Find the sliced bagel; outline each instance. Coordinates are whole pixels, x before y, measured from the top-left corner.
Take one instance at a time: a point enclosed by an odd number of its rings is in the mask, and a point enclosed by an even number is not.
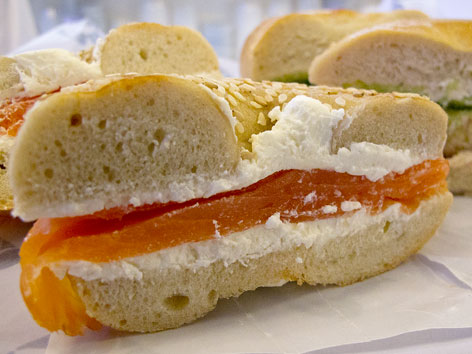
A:
[[[351,35],[340,41],[320,55],[313,59],[309,73],[309,79],[311,83],[348,87],[370,88],[383,92],[387,91],[414,92],[423,94],[446,107],[450,105],[468,107],[472,94],[472,81],[469,77],[472,65],[472,41],[469,34],[472,33],[472,21],[442,21],[436,20],[429,23],[388,24],[367,29]]]
[[[336,42],[348,35],[361,29],[370,27],[377,24],[395,21],[426,20],[428,16],[418,11],[411,11],[403,10],[384,13],[371,13],[365,14],[347,10],[334,10],[292,14],[267,20],[262,23],[250,34],[245,43],[241,54],[240,65],[241,76],[258,80],[268,80],[290,82],[299,82],[308,83],[308,69],[313,58],[324,52],[331,44]]]
[[[98,43],[96,47],[83,54],[84,59],[99,62],[103,74],[129,73],[152,74],[156,73],[169,74],[174,73],[179,74],[208,75],[220,78],[218,59],[213,49],[207,40],[198,32],[187,27],[179,26],[166,26],[155,23],[132,23],[124,25],[112,30],[105,38]]]

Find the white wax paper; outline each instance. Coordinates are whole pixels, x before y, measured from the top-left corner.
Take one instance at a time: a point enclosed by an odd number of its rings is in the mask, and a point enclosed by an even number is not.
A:
[[[424,255],[431,261],[444,265],[460,280],[472,287],[472,197],[468,198],[464,197],[456,197],[454,200],[454,205],[451,209],[440,230],[441,237],[435,237],[430,240],[420,252]]]
[[[279,288],[262,288],[245,294],[238,298],[220,301],[215,311],[194,323],[177,329],[151,334],[124,334],[107,329],[97,332],[87,332],[83,337],[70,337],[60,334],[52,334],[47,351],[48,354],[75,352],[86,353],[196,353],[301,353],[344,344],[365,342],[433,328],[461,328],[472,327],[472,290],[470,286],[471,275],[472,237],[468,237],[472,228],[472,198],[455,198],[450,214],[438,233],[423,251],[396,269],[365,281],[346,287],[316,287],[288,284]]]
[[[31,317],[23,301],[20,293],[19,284],[20,267],[18,263],[19,259],[18,254],[18,250],[25,235],[31,224],[24,224],[17,220],[3,215],[0,218],[0,304],[1,308],[0,319],[0,353],[31,354],[37,354],[44,353],[49,337],[48,331],[38,326]]]

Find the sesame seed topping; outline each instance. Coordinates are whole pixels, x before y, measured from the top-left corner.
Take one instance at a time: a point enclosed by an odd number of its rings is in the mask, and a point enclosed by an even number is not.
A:
[[[339,97],[338,96],[335,100],[336,103],[340,106],[344,106],[346,102],[344,99],[345,98]]]
[[[280,103],[282,103],[286,101],[287,99],[287,95],[285,94],[280,94],[278,97],[279,104]]]
[[[237,106],[237,102],[236,99],[232,96],[228,94],[226,97],[230,104],[234,106]]]
[[[232,82],[231,81],[229,86],[232,91],[237,91],[237,92],[239,91],[239,87]]]
[[[218,87],[215,83],[211,82],[207,82],[206,85],[208,88],[212,89],[216,89]]]
[[[274,97],[278,95],[277,94],[273,89],[269,88],[267,90],[266,88],[266,93],[269,95]]]
[[[238,99],[243,102],[246,102],[247,101],[245,97],[239,92],[232,92],[233,95]]]
[[[241,89],[249,91],[254,91],[255,89],[255,87],[250,85],[246,83],[245,83],[241,85],[240,88]]]
[[[226,92],[224,87],[220,85],[218,85],[218,92],[223,95],[225,95]]]
[[[251,101],[250,104],[252,106],[257,109],[259,109],[263,107],[258,103],[254,101]]]
[[[244,126],[239,122],[237,122],[235,126],[235,127],[238,133],[239,132],[241,135],[244,131]]]
[[[267,105],[267,101],[262,97],[257,95],[254,95],[254,97],[255,101],[264,106],[265,105]]]
[[[263,113],[261,111],[258,116],[257,123],[263,126],[267,125],[266,124],[266,119]]]
[[[235,110],[232,110],[233,115],[237,120],[241,120],[242,116],[241,112],[237,111],[239,110],[233,109]]]

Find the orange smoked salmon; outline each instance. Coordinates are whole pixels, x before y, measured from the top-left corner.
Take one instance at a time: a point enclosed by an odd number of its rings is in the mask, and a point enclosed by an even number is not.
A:
[[[18,99],[13,101],[8,101],[0,106],[0,135],[6,135],[14,137],[17,135],[19,129],[24,121],[24,115],[34,104],[37,100],[39,96],[34,97]]]
[[[38,96],[9,99],[0,104],[0,136],[5,135],[15,137],[17,134],[24,121],[24,116],[29,109],[37,102],[41,95]],[[55,90],[47,93],[49,94],[58,92],[60,89]]]

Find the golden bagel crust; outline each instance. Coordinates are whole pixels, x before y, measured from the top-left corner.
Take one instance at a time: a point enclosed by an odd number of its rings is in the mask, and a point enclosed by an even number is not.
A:
[[[155,23],[147,23],[134,23],[121,26],[111,31],[104,39],[98,50],[98,59],[103,74],[128,73],[152,74],[157,73],[169,74],[173,73],[180,74],[206,74],[220,76],[217,56],[210,44],[200,33],[187,27],[179,26],[165,26]],[[90,54],[84,52],[83,57],[89,60]]]
[[[429,17],[419,11],[395,11],[387,13],[374,13],[364,14],[348,10],[334,10],[332,11],[320,11],[305,13],[292,14],[267,20],[260,24],[250,35],[247,39],[242,50],[240,62],[241,75],[256,80],[276,80],[281,81],[285,77],[296,76],[303,77],[306,82],[309,65],[314,57],[320,54],[333,43],[358,30],[381,23],[404,20],[425,20]]]

